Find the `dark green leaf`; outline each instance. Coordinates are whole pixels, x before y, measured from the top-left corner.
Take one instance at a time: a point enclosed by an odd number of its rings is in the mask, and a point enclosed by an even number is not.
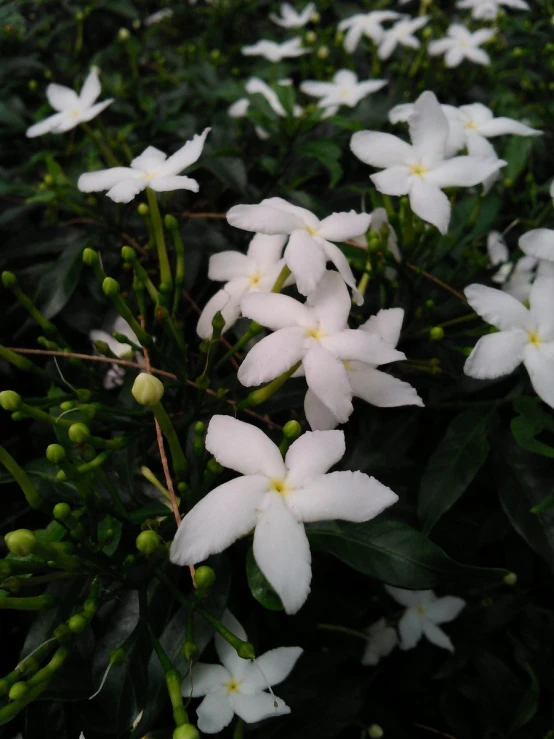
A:
[[[259,568],[255,560],[252,547],[249,550],[246,561],[246,572],[248,584],[253,597],[266,608],[270,610],[280,611],[284,609],[281,600],[269,583]]]

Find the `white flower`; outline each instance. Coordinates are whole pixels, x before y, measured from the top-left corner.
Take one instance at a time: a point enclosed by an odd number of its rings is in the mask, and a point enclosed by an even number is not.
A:
[[[309,388],[332,415],[335,423],[325,428],[333,428],[336,424],[345,422],[353,411],[352,400],[353,391],[345,363],[363,363],[375,366],[405,358],[404,354],[397,351],[376,332],[349,329],[347,322],[350,309],[350,299],[345,285],[338,273],[329,271],[304,304],[290,297],[276,294],[249,294],[240,302],[243,315],[274,331],[256,344],[243,361],[238,372],[238,379],[244,386],[254,386],[274,379],[300,362]],[[360,385],[364,385],[364,377],[360,376]],[[400,382],[386,376],[387,381]]]
[[[487,241],[487,251],[489,258],[489,262],[491,266],[497,266],[506,262],[509,258],[509,253],[503,236],[500,232],[492,231],[488,234]]]
[[[157,192],[164,192],[182,189],[198,192],[199,186],[197,180],[184,176],[178,176],[182,171],[197,161],[202,152],[207,134],[212,129],[206,128],[202,134],[196,135],[168,159],[165,153],[154,147],[150,146],[139,156],[132,161],[130,167],[118,167],[82,174],[78,181],[78,189],[83,192],[95,192],[108,190],[107,195],[115,202],[128,203],[139,193],[148,187]]]
[[[256,234],[251,241],[246,255],[237,251],[224,251],[210,257],[208,279],[220,282],[226,282],[225,286],[210,299],[204,308],[198,322],[197,333],[203,339],[212,337],[212,319],[219,310],[225,320],[224,331],[228,331],[240,316],[240,301],[247,292],[270,292],[284,265],[281,255],[287,237],[279,235],[270,236],[263,234]]]
[[[542,135],[542,131],[533,128],[527,125],[513,119],[505,117],[499,117],[495,118],[493,112],[483,104],[480,103],[468,104],[455,109],[460,119],[464,125],[464,130],[466,137],[466,144],[470,149],[472,137],[479,136],[486,138],[491,138],[509,134],[523,136],[537,136]]]
[[[219,732],[230,723],[235,714],[247,723],[253,723],[271,717],[290,713],[290,709],[283,700],[266,691],[268,687],[279,683],[286,679],[303,651],[300,647],[281,647],[268,651],[254,661],[240,658],[235,649],[217,633],[214,640],[216,650],[222,664],[216,665],[199,662],[195,664],[189,676],[183,681],[182,692],[184,698],[206,696],[197,709],[199,731],[210,734]],[[246,641],[247,637],[243,628],[230,612],[226,610],[222,619],[222,624],[235,635]]]
[[[145,18],[144,23],[145,26],[155,25],[166,19],[170,18],[174,15],[174,11],[169,8],[164,8],[159,10]]]
[[[463,599],[452,596],[447,596],[439,598],[431,590],[415,591],[402,589],[390,586],[385,586],[388,593],[401,605],[407,607],[398,624],[401,649],[407,650],[415,647],[423,635],[432,643],[439,647],[454,651],[454,647],[449,637],[438,625],[452,621],[457,617],[466,604]]]
[[[108,346],[113,355],[120,359],[132,359],[135,352],[133,348],[128,344],[116,340],[113,336],[114,332],[124,335],[133,343],[138,345],[140,342],[127,322],[121,316],[117,316],[107,331],[95,329],[90,331],[89,337],[92,342],[99,341],[105,342]],[[104,377],[103,386],[107,389],[112,389],[122,385],[126,372],[125,368],[117,364],[112,364]],[[138,358],[140,363],[144,362],[141,354]]]
[[[358,214],[354,211],[338,213],[334,213],[321,221],[311,212],[303,208],[291,204],[281,198],[276,197],[263,200],[259,205],[236,205],[227,212],[227,220],[233,226],[249,231],[271,235],[281,234],[290,236],[284,255],[285,262],[293,274],[299,292],[304,295],[308,295],[314,291],[323,278],[327,261],[331,261],[337,269],[343,279],[352,289],[356,302],[363,302],[363,298],[356,289],[356,281],[346,258],[342,252],[332,241],[345,241],[366,231],[370,222],[370,216],[366,214]]]
[[[449,131],[445,147],[445,158],[450,158],[463,149],[466,146],[464,124],[461,119],[458,108],[450,105],[442,104],[439,106],[447,119],[449,126]],[[389,121],[393,124],[409,122],[410,118],[413,114],[415,109],[415,103],[403,103],[395,106],[389,111],[388,115]]]
[[[458,0],[457,7],[461,9],[471,9],[473,18],[479,20],[494,20],[497,16],[501,6],[522,10],[529,10],[529,5],[523,0]]]
[[[320,98],[317,105],[325,110],[325,116],[334,115],[342,104],[350,107],[354,107],[364,98],[382,88],[387,84],[387,80],[368,80],[359,82],[356,74],[352,71],[342,69],[335,74],[332,82],[306,81],[300,84],[300,90],[306,94]]]
[[[471,156],[464,156],[445,159],[446,147],[450,130],[448,121],[433,92],[426,91],[416,101],[413,112],[409,119],[409,128],[412,141],[411,145],[390,134],[372,131],[356,132],[351,139],[351,151],[365,163],[385,170],[370,177],[380,192],[390,195],[408,195],[413,212],[425,221],[433,224],[443,233],[447,233],[451,209],[447,196],[442,192],[443,188],[457,186],[469,187],[481,183],[506,162],[499,160],[492,160]]]
[[[279,44],[275,42],[267,40],[262,40],[251,46],[246,46],[241,49],[242,55],[253,56],[262,56],[272,62],[278,62],[285,58],[293,58],[311,52],[311,49],[302,47],[302,42],[301,38],[295,38]]]
[[[387,625],[385,619],[381,618],[365,630],[368,635],[368,640],[361,661],[362,665],[366,665],[373,666],[377,665],[381,658],[387,656],[391,653],[398,643],[398,637],[395,629]]]
[[[423,406],[423,402],[411,385],[375,368],[391,361],[387,354],[383,354],[384,361],[343,361],[352,395],[360,398],[377,407],[397,407],[407,405]],[[381,338],[391,350],[395,350],[399,338],[404,315],[403,309],[399,308],[381,310],[362,325],[359,330]],[[330,394],[316,393],[308,388],[304,403],[305,415],[312,429],[323,430],[333,429],[341,422],[329,406]],[[399,352],[396,359],[405,359],[404,355]]]
[[[282,105],[275,91],[264,81],[259,78],[253,77],[246,82],[245,89],[249,95],[260,94],[265,98],[273,111],[280,117],[287,117],[288,113]],[[247,113],[250,103],[247,98],[241,98],[231,105],[228,110],[229,115],[233,117],[244,117]],[[295,106],[293,112],[296,117],[302,114],[302,110],[299,106]],[[290,80],[281,80],[277,83],[282,86],[290,84]]]
[[[340,22],[338,28],[339,31],[346,31],[344,42],[344,48],[350,53],[354,53],[363,35],[369,38],[376,44],[380,43],[385,31],[382,25],[386,21],[398,19],[402,15],[394,11],[382,10],[384,11],[374,11],[362,14],[357,14]]]
[[[479,379],[491,379],[510,374],[523,362],[529,374],[534,390],[549,406],[554,407],[554,278],[540,277],[535,280],[530,292],[530,310],[512,296],[496,289],[476,284],[469,285],[464,291],[469,304],[484,320],[497,328],[498,332],[482,336],[465,363],[464,372],[470,376]]]
[[[549,190],[550,197],[551,196],[554,200],[554,179],[551,183]]]
[[[95,117],[114,101],[110,99],[94,104],[101,91],[97,70],[93,68],[86,79],[79,94],[70,88],[54,83],[48,85],[46,92],[49,103],[57,112],[48,118],[28,128],[26,133],[27,137],[35,137],[50,133],[62,133],[72,129],[82,122],[87,122]]]
[[[300,28],[305,26],[310,20],[315,10],[315,3],[308,3],[299,14],[289,3],[283,3],[280,8],[281,16],[272,13],[269,17],[273,22],[282,27],[287,28]]]
[[[490,65],[490,58],[486,52],[481,49],[480,45],[490,40],[496,33],[494,29],[480,29],[472,33],[464,26],[460,24],[452,24],[447,30],[447,36],[438,40],[431,41],[428,46],[428,53],[433,56],[445,54],[445,65],[449,68],[457,67],[465,59],[481,65]]]
[[[308,432],[299,437],[288,449],[284,462],[278,448],[260,429],[228,416],[215,415],[210,422],[206,439],[206,448],[224,466],[239,472],[242,476],[217,487],[198,503],[184,518],[171,545],[170,558],[177,565],[189,565],[201,561],[211,554],[220,552],[254,529],[254,557],[260,569],[281,599],[287,613],[292,614],[300,609],[309,594],[311,577],[311,554],[303,522],[339,519],[355,522],[370,520],[397,501],[397,496],[388,488],[362,472],[326,472],[343,457],[345,450],[344,433],[340,431]]]
[[[398,44],[411,48],[416,49],[420,48],[420,42],[414,34],[418,30],[425,26],[429,20],[429,16],[424,15],[417,18],[413,18],[403,19],[395,23],[393,27],[385,31],[378,48],[378,55],[380,59],[385,60],[389,58],[396,48]]]

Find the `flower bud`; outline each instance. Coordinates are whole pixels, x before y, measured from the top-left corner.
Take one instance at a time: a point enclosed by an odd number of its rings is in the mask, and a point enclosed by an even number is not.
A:
[[[126,651],[122,648],[117,648],[110,651],[109,662],[110,664],[119,665],[124,663],[126,658]]]
[[[201,566],[196,569],[194,576],[194,582],[195,586],[199,589],[205,590],[212,587],[215,581],[216,575],[214,571],[211,567],[207,566]]]
[[[128,29],[124,28],[120,28],[118,32],[118,33],[117,37],[119,41],[125,41],[129,39],[130,37],[130,33]]]
[[[167,295],[171,293],[171,288],[172,290],[171,284],[170,284],[166,282],[161,282],[159,286],[159,289],[160,293],[165,294]]]
[[[54,629],[53,636],[58,642],[66,641],[72,637],[72,633],[66,623],[62,623],[64,624],[60,624]]]
[[[19,700],[23,698],[27,695],[28,691],[28,687],[27,683],[23,681],[20,681],[13,684],[9,691],[9,699],[14,701]]]
[[[53,516],[56,520],[63,521],[67,520],[71,514],[71,509],[69,505],[64,502],[60,502],[54,506],[53,511]]]
[[[193,660],[199,650],[194,642],[186,641],[182,648],[181,653],[184,658],[188,661]]]
[[[90,430],[85,424],[78,422],[69,427],[68,432],[69,439],[73,442],[77,444],[82,444],[89,438],[90,434]]]
[[[179,223],[177,219],[173,216],[169,214],[166,214],[164,220],[166,228],[170,231],[177,231],[179,227]]]
[[[136,256],[136,252],[132,247],[128,246],[123,246],[121,250],[121,256],[124,261],[131,262],[135,260]]]
[[[57,444],[52,444],[47,447],[46,454],[46,458],[52,463],[58,465],[64,461],[66,457],[65,449],[61,445]]]
[[[10,289],[17,286],[17,279],[14,273],[7,271],[3,271],[1,277],[3,286]]]
[[[372,739],[380,739],[384,736],[384,732],[381,726],[377,724],[372,724],[368,729],[368,736]]]
[[[85,264],[89,266],[92,266],[98,263],[99,259],[98,252],[91,248],[85,248],[82,255],[82,259]]]
[[[118,282],[114,279],[110,277],[106,277],[102,284],[102,289],[105,295],[109,297],[117,297],[120,293],[121,288]]]
[[[0,392],[0,405],[4,410],[12,412],[17,410],[21,404],[22,400],[20,395],[13,391],[7,390]]]
[[[152,375],[147,373],[140,373],[135,380],[131,391],[134,398],[139,404],[149,407],[153,406],[160,402],[164,394],[164,385],[159,379]]]
[[[201,435],[205,433],[206,427],[205,423],[201,421],[199,421],[195,423],[194,428],[194,433],[197,435]]]
[[[18,556],[24,557],[33,552],[36,547],[37,541],[33,532],[26,529],[20,529],[6,534],[5,538],[5,542],[10,552]]]
[[[435,341],[441,341],[444,337],[444,330],[441,326],[436,326],[431,328],[429,332],[429,336],[430,340]]]
[[[238,656],[244,659],[251,659],[251,660],[255,659],[255,653],[254,646],[249,642],[243,642],[239,647],[237,651]]]
[[[312,23],[317,23],[319,22],[321,17],[319,13],[317,12],[313,12],[310,19]]]
[[[316,41],[317,37],[315,32],[313,31],[308,31],[305,35],[305,39],[306,43],[312,44]]]
[[[151,531],[144,531],[139,534],[136,540],[136,546],[139,551],[144,554],[149,555],[153,554],[160,546],[161,542],[160,538],[156,532],[149,530]]]
[[[223,468],[215,458],[213,458],[208,461],[207,465],[207,469],[210,473],[215,474],[219,474],[222,472]]]
[[[301,427],[298,421],[292,420],[287,422],[283,428],[283,436],[289,441],[293,441],[301,435],[302,431]]]
[[[140,203],[137,208],[137,212],[139,215],[143,217],[148,215],[149,213],[149,209],[147,204],[143,203]]]
[[[33,92],[34,91],[37,89],[38,85],[37,81],[33,79],[30,79],[27,84],[29,91]]]
[[[72,633],[78,634],[84,631],[88,624],[87,620],[80,614],[75,614],[69,619],[67,623],[68,627]]]
[[[318,48],[317,53],[318,58],[322,59],[326,59],[329,55],[329,50],[327,46],[322,46]]]
[[[174,730],[172,739],[199,739],[200,735],[197,729],[193,725],[189,724],[185,724],[180,726],[179,726]]]
[[[207,389],[210,385],[211,383],[210,378],[206,375],[201,375],[196,378],[195,382],[198,388],[203,390]]]
[[[226,324],[226,322],[221,312],[217,311],[212,319],[212,324],[213,332],[214,336],[219,337],[221,334]]]
[[[506,585],[510,586],[514,586],[517,582],[518,581],[518,577],[516,573],[512,572],[511,572],[504,576],[503,581]]]

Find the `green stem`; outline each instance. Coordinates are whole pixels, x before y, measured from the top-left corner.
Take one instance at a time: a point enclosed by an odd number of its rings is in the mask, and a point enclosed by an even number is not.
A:
[[[182,290],[184,286],[186,265],[185,258],[185,247],[179,231],[179,222],[173,217],[168,215],[165,219],[165,223],[172,235],[176,257],[175,285],[172,309],[172,315],[175,315],[178,311]]]
[[[51,379],[48,373],[43,369],[35,364],[28,358],[2,346],[0,346],[0,357],[22,371],[29,371],[47,379]]]
[[[168,442],[172,458],[174,474],[182,480],[187,475],[188,463],[182,449],[175,429],[167,413],[159,401],[157,404],[150,407],[159,425],[161,430]]]
[[[285,372],[263,387],[249,394],[246,399],[237,404],[237,408],[241,409],[261,404],[266,401],[274,395],[296,371],[301,366],[301,360],[295,364],[295,365]]]
[[[19,465],[11,455],[0,445],[0,463],[3,464],[13,477],[20,487],[30,507],[34,509],[40,508],[43,504],[42,499],[36,487],[24,470]]]
[[[160,269],[160,278],[161,282],[164,286],[164,292],[170,292],[173,286],[173,281],[167,251],[162,221],[157,199],[156,194],[151,188],[146,188],[148,202],[156,244]]]
[[[341,625],[325,624],[317,624],[317,628],[323,630],[332,631],[342,633],[362,639],[367,642],[369,638],[368,634],[346,627]]]
[[[252,321],[247,331],[243,335],[227,352],[215,366],[216,371],[232,356],[242,349],[248,342],[262,331],[263,327],[259,324],[253,321]]]
[[[538,514],[543,512],[554,506],[554,492],[547,496],[541,501],[536,505],[531,508],[531,512],[534,514]]]
[[[286,264],[282,269],[277,278],[271,290],[272,293],[279,293],[283,287],[285,282],[291,274],[291,271]]]
[[[55,601],[53,597],[47,594],[39,596],[18,598],[10,596],[0,596],[0,610],[10,610],[33,611],[41,610],[53,607],[55,605]]]
[[[81,125],[89,137],[98,148],[105,159],[106,163],[114,167],[122,166],[113,153],[104,142],[99,132],[95,132],[86,122],[82,122]]]

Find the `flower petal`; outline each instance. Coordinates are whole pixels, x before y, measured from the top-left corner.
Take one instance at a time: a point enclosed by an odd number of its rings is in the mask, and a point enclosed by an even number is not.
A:
[[[352,399],[352,393],[346,370],[342,362],[333,354],[321,346],[317,344],[310,348],[302,360],[308,386],[331,411],[336,417],[340,423],[344,423],[353,412]]]
[[[479,133],[486,138],[509,134],[524,136],[534,136],[543,135],[542,131],[536,129],[512,119],[503,117],[499,117],[488,121],[479,127]]]
[[[528,341],[527,333],[520,329],[516,329],[487,335],[480,338],[464,365],[464,373],[476,379],[492,379],[509,374],[515,370],[524,359],[524,349]]]
[[[353,210],[346,212],[340,212],[334,213],[320,222],[320,226],[318,230],[318,235],[323,239],[342,242],[360,235],[366,233],[369,228],[371,219],[371,215],[366,213],[357,213]]]
[[[205,560],[209,555],[221,552],[239,538],[245,535],[256,526],[257,511],[268,488],[267,477],[262,475],[248,475],[230,481],[219,486],[206,495],[182,520],[170,548],[170,560],[177,565],[191,565]],[[229,446],[238,447],[234,439],[228,439]],[[253,452],[242,448],[242,457]]]
[[[238,278],[229,282],[220,290],[213,295],[204,307],[198,321],[197,328],[198,335],[203,339],[210,339],[213,335],[213,330],[212,321],[216,313],[220,311],[225,321],[223,332],[229,330],[239,318],[241,314],[240,306],[241,300],[249,286],[249,282],[247,278]]]
[[[345,440],[343,431],[316,431],[314,432],[306,432],[293,443],[286,454],[285,462],[288,472],[286,482],[295,488],[309,481],[312,477],[323,475],[342,458],[345,452]]]
[[[370,317],[365,323],[360,326],[360,329],[371,334],[377,334],[393,347],[397,345],[399,340],[405,311],[401,308],[391,308],[389,309],[380,309],[376,315]]]
[[[290,369],[304,357],[306,334],[304,329],[295,327],[281,329],[263,339],[254,345],[243,361],[238,371],[239,382],[247,387],[255,386],[274,379],[284,372]]]
[[[231,676],[227,670],[221,665],[209,664],[198,662],[193,667],[190,675],[187,675],[183,681],[181,690],[182,694],[186,699],[203,696],[211,692],[216,692],[222,689],[226,682],[230,680]]]
[[[407,608],[415,607],[428,602],[434,602],[435,598],[433,591],[429,590],[419,591],[421,590],[411,590],[399,588],[393,586],[385,585],[385,589],[392,598],[401,605]]]
[[[79,97],[73,89],[54,83],[48,85],[46,91],[46,95],[49,102],[53,109],[59,112],[65,111],[71,108],[75,108],[80,107],[80,102]]]
[[[102,112],[106,108],[114,102],[114,99],[110,98],[100,102],[82,111],[76,120],[77,123],[90,121]]]
[[[176,152],[166,160],[160,170],[160,175],[166,176],[173,175],[177,175],[197,161],[202,153],[206,138],[211,129],[208,127],[200,134],[195,135],[192,139],[188,141]]]
[[[327,259],[336,267],[342,279],[352,290],[353,299],[356,305],[362,305],[364,301],[363,297],[356,287],[356,281],[351,268],[346,257],[338,246],[326,240],[322,240],[323,249]]]
[[[227,220],[230,225],[244,230],[271,235],[284,234],[290,234],[295,230],[302,227],[302,223],[298,217],[269,206],[263,205],[245,205],[241,204],[232,207],[227,213]]]
[[[284,252],[284,260],[294,276],[298,291],[304,295],[308,295],[314,291],[323,277],[327,260],[324,251],[318,241],[304,229],[293,231]]]
[[[87,108],[92,106],[100,94],[101,88],[98,73],[96,69],[92,69],[84,82],[79,94],[80,104]]]
[[[209,693],[200,704],[196,710],[198,718],[198,727],[201,732],[211,734],[219,732],[224,728],[233,720],[234,710],[229,697],[223,692]]]
[[[264,499],[264,506],[258,517],[258,521],[255,532],[253,550],[255,559],[259,567],[282,601],[286,611],[289,615],[297,612],[306,600],[310,591],[311,571],[311,557],[308,540],[302,523],[297,521],[281,495],[269,492]]]
[[[157,192],[166,192],[184,189],[194,192],[199,192],[199,184],[195,179],[185,176],[180,176],[172,175],[170,176],[162,176],[153,178],[149,184],[150,188]]]
[[[303,649],[299,647],[279,647],[263,654],[253,662],[249,663],[249,668],[245,677],[244,686],[245,691],[251,692],[266,690],[268,685],[273,686],[278,684],[285,680],[293,669],[297,661],[303,652]]]
[[[531,314],[523,304],[503,291],[478,284],[472,284],[465,288],[464,293],[470,306],[488,323],[501,330],[507,330],[517,328],[533,330],[533,323]]]
[[[318,228],[320,223],[318,218],[309,210],[293,204],[282,198],[278,197],[271,197],[263,200],[261,205],[275,208],[283,212],[296,216],[302,224],[303,227],[307,227]]]
[[[507,163],[502,160],[490,157],[486,159],[474,156],[459,156],[442,162],[426,174],[426,181],[440,188],[453,187],[467,187],[479,184]]]
[[[359,329],[346,329],[331,336],[324,337],[321,341],[322,346],[332,352],[340,359],[344,361],[359,361],[375,366],[405,359],[405,354],[398,351],[378,335],[369,333]]]
[[[413,212],[423,220],[436,226],[442,234],[446,234],[450,219],[451,207],[447,196],[437,186],[418,177],[414,179],[410,189],[409,195],[410,205]]]
[[[136,172],[127,167],[116,167],[83,174],[79,177],[77,185],[78,189],[82,192],[96,192],[104,190],[108,190],[120,182],[136,176]]]
[[[366,164],[379,168],[389,168],[398,165],[404,165],[413,155],[413,147],[396,136],[390,134],[373,131],[361,131],[353,134],[350,144],[350,149],[356,157]]]
[[[405,195],[409,192],[412,180],[409,168],[404,165],[396,165],[385,169],[381,172],[371,175],[370,178],[377,189],[384,194],[399,196]]]
[[[64,117],[64,113],[57,113],[29,127],[26,132],[26,136],[29,138],[33,138],[55,131],[55,130]]]
[[[424,405],[415,388],[406,382],[366,365],[366,368],[348,372],[353,395],[360,398],[377,407],[396,407],[408,405],[424,406]]]
[[[542,341],[551,341],[554,337],[554,280],[550,277],[537,277],[532,285],[529,298],[530,302],[530,312],[535,321],[539,333],[541,337]]]
[[[128,203],[139,193],[145,189],[147,183],[143,180],[134,178],[123,180],[114,185],[106,194],[109,197],[115,202],[122,203]]]
[[[543,228],[534,229],[524,234],[519,240],[518,244],[522,251],[527,255],[547,260],[554,261],[554,230]]]
[[[400,639],[400,648],[403,650],[414,648],[421,639],[423,632],[423,626],[422,619],[415,610],[409,608],[402,616],[398,624],[398,628]]]
[[[235,251],[223,251],[211,256],[209,261],[208,278],[214,281],[226,282],[234,279],[238,277],[245,277],[254,266],[251,259],[241,252]]]
[[[318,397],[312,390],[308,389],[305,396],[304,407],[306,418],[312,430],[332,430],[340,423],[336,417]]]
[[[414,103],[414,109],[408,121],[411,141],[419,156],[423,157],[425,161],[425,166],[429,166],[440,161],[444,158],[446,143],[449,133],[449,126],[448,121],[434,93],[425,90]]]
[[[234,647],[225,639],[220,634],[216,634],[214,640],[216,651],[221,662],[232,678],[238,681],[243,681],[248,674],[251,664],[250,660],[241,658]],[[233,634],[243,641],[247,641],[247,634],[242,626],[229,610],[226,609],[221,620],[224,626]]]
[[[452,596],[445,596],[438,599],[426,607],[426,616],[436,624],[440,624],[452,621],[457,617],[466,605],[466,601],[458,597]]]
[[[148,146],[139,156],[134,158],[131,163],[131,167],[135,169],[139,169],[147,172],[158,169],[167,159],[167,155],[159,149],[153,146]]]
[[[248,247],[247,256],[254,261],[261,267],[273,265],[277,263],[282,257],[283,248],[286,242],[286,235],[282,234],[269,235],[259,233],[253,237]]]
[[[554,408],[554,344],[552,343],[536,346],[530,343],[525,347],[524,354],[524,363],[530,377],[531,382],[535,391],[544,402],[548,404],[551,408]]]
[[[444,631],[432,621],[424,617],[421,621],[423,632],[428,640],[436,646],[449,650],[450,652],[454,652],[454,647],[450,639]]]
[[[325,334],[333,334],[346,328],[351,306],[351,302],[349,294],[343,279],[338,272],[326,272],[315,291],[308,297],[307,304],[312,307],[321,329]]]
[[[262,430],[252,425],[238,420],[230,416],[214,415],[210,421],[205,442],[206,448],[217,460],[222,466],[236,471],[243,475],[255,475],[262,474],[268,477],[282,477],[285,473],[285,466],[279,449]]]
[[[313,323],[313,318],[308,308],[297,300],[288,296],[277,294],[270,294],[251,293],[244,297],[241,308],[244,316],[275,332],[280,329],[299,326],[308,327]]]
[[[235,713],[247,723],[254,723],[270,717],[284,715],[290,713],[290,709],[282,699],[268,693],[260,691],[252,695],[245,695],[239,692],[233,693],[229,696]]]

